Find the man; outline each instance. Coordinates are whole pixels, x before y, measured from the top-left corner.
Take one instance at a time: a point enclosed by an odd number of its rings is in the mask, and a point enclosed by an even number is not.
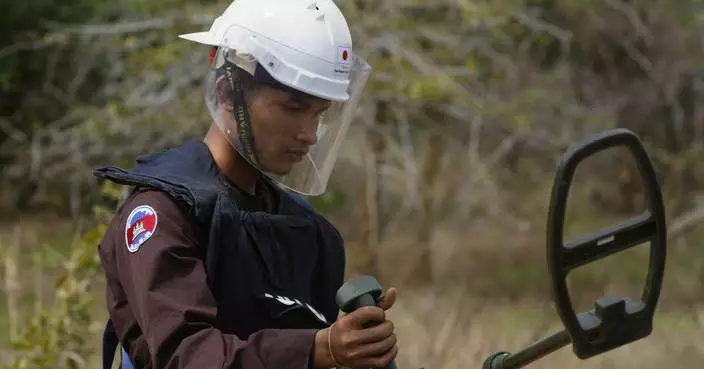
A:
[[[105,335],[104,366],[110,367],[115,347],[109,343],[118,339],[123,349],[123,365],[138,368],[198,369],[209,368],[279,368],[312,369],[342,366],[352,368],[383,367],[396,357],[397,350],[393,324],[385,318],[385,311],[395,303],[395,289],[388,289],[376,307],[363,308],[339,317],[334,295],[343,282],[345,259],[343,243],[335,227],[292,194],[318,195],[324,191],[338,149],[370,70],[364,60],[352,54],[351,36],[345,19],[332,0],[235,0],[207,31],[179,36],[211,47],[209,70],[205,82],[205,100],[214,123],[203,141],[193,140],[172,149],[139,157],[131,171],[115,167],[97,168],[96,176],[135,188],[111,221],[98,250],[106,273],[109,320]]]

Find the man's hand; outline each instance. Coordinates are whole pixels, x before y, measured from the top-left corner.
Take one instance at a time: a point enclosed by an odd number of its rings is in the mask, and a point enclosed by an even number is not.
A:
[[[349,368],[382,368],[395,359],[398,351],[393,322],[386,320],[385,311],[392,307],[396,299],[396,292],[395,288],[390,288],[379,299],[376,307],[369,306],[358,309],[348,314],[343,315],[330,327],[317,332],[315,339],[315,367],[319,369],[341,366]]]

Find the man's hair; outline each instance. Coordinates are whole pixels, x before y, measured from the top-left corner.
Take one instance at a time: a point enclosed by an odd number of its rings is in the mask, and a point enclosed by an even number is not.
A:
[[[231,105],[232,99],[232,87],[229,82],[227,77],[228,69],[232,75],[232,81],[240,83],[243,89],[246,101],[264,86],[268,86],[303,98],[312,98],[313,96],[285,85],[278,81],[265,70],[261,65],[257,64],[254,71],[254,75],[239,67],[228,60],[225,60],[222,66],[218,67],[216,71],[217,96],[220,103],[229,96],[228,105]],[[209,56],[209,68],[214,63],[217,55],[218,47],[212,47]]]
[[[227,110],[232,110],[234,101],[233,86],[231,83],[238,83],[243,87],[245,102],[249,102],[249,99],[261,88],[263,84],[255,80],[252,75],[245,70],[235,65],[227,59],[215,72],[215,92],[218,103],[227,107]],[[209,56],[209,68],[213,65],[218,48],[212,46]],[[228,73],[231,73],[231,82]]]

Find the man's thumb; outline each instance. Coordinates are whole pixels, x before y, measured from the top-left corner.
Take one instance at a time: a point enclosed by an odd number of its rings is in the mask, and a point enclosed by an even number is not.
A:
[[[384,310],[387,310],[391,308],[395,302],[397,296],[396,289],[392,287],[387,290],[385,294],[384,293],[378,302],[377,301],[377,306],[378,306]]]

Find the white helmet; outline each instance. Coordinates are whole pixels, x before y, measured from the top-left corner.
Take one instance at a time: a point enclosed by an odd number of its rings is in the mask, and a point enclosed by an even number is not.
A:
[[[282,185],[305,195],[317,195],[324,192],[342,140],[345,135],[361,92],[371,71],[367,62],[352,52],[351,34],[344,16],[333,0],[235,0],[213,23],[209,31],[180,35],[181,38],[218,48],[206,80],[206,101],[214,120],[240,154],[254,166]],[[236,107],[236,119],[222,120],[215,84],[217,78],[227,74],[236,94],[238,89],[236,78],[232,80],[232,71],[224,72],[224,66],[234,66],[247,72],[252,79],[331,101],[333,105],[319,118],[317,142],[302,161],[296,163],[288,173],[271,173],[257,159],[255,143],[246,107]]]

